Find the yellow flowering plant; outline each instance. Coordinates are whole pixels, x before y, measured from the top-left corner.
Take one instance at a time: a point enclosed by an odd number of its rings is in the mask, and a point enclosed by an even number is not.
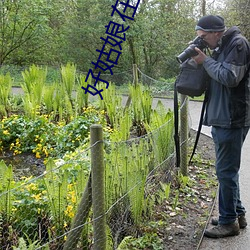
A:
[[[57,156],[57,157],[62,156],[67,152],[72,152],[81,145],[89,141],[89,134],[90,126],[95,123],[104,123],[103,115],[93,108],[88,107],[84,110],[82,115],[74,119],[68,123],[61,121],[57,123],[51,121],[49,116],[42,115],[32,119],[23,115],[18,116],[14,115],[10,117],[2,119],[0,122],[0,148],[2,152],[7,151],[12,151],[14,156],[25,152],[35,153],[36,158],[45,158]]]

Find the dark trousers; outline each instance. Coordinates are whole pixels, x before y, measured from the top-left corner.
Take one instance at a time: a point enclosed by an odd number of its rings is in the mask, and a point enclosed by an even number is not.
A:
[[[242,204],[240,199],[239,178],[239,173],[241,158],[241,154],[242,146],[248,132],[249,127],[240,128],[232,129],[227,129],[219,127],[212,127],[212,134],[213,140],[215,144],[216,162],[216,172],[219,183],[219,224],[229,224],[234,222],[238,216],[245,213],[245,209]]]

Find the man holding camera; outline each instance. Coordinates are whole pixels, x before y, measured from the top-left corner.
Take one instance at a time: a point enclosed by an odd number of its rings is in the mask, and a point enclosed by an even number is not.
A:
[[[208,98],[205,115],[203,123],[208,126],[212,126],[212,135],[215,146],[216,158],[216,172],[219,183],[219,219],[212,219],[213,227],[205,231],[205,236],[215,238],[220,238],[230,236],[238,235],[241,228],[245,228],[247,224],[245,216],[246,211],[242,204],[240,199],[239,182],[239,173],[241,157],[241,149],[249,129],[250,123],[250,46],[248,41],[241,34],[240,30],[235,26],[225,30],[224,19],[219,16],[209,15],[201,18],[198,22],[195,28],[197,35],[205,41],[213,52],[211,57],[204,54],[201,50],[196,47],[195,49],[198,55],[192,57],[198,64],[202,64],[210,77],[208,92]]]

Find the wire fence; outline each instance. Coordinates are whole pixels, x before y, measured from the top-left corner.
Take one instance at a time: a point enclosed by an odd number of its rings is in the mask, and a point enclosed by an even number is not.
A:
[[[173,114],[166,123],[155,129],[145,135],[127,140],[115,142],[106,138],[97,139],[90,147],[76,150],[73,159],[68,156],[61,160],[48,159],[45,165],[43,174],[37,176],[23,177],[18,180],[19,186],[13,185],[17,182],[13,169],[1,160],[0,167],[0,212],[0,243],[1,249],[98,249],[118,249],[130,237],[135,237],[143,232],[138,229],[141,222],[152,219],[155,215],[155,205],[163,196],[162,183],[169,184],[176,173],[175,163]],[[101,181],[93,182],[93,169],[102,159],[101,153],[105,154],[103,158],[104,181],[103,187]],[[104,212],[95,215],[95,209],[103,206],[102,194],[101,189],[105,194]],[[93,156],[92,149],[101,144],[101,149]],[[155,80],[145,75],[139,71],[143,79]],[[179,109],[186,108],[187,100],[186,98]],[[184,138],[182,145],[187,143]],[[99,169],[97,173],[103,171]]]

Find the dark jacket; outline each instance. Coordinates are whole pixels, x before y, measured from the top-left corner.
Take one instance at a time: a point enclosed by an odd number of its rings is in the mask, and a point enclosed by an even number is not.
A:
[[[212,57],[207,57],[203,64],[211,79],[209,87],[207,107],[204,119],[204,125],[213,126],[217,126],[225,128],[236,128],[250,126],[250,77],[249,73],[250,57],[250,46],[247,40],[240,34],[240,30],[236,27],[233,27],[225,32],[218,50],[214,50]]]

